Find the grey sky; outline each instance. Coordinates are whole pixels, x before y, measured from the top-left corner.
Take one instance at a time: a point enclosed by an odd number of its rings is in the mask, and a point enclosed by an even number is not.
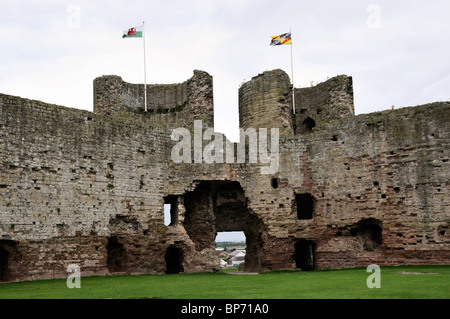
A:
[[[290,75],[290,46],[269,47],[271,37],[292,30],[295,86],[306,87],[339,74],[353,75],[356,114],[367,113],[396,107],[409,106],[450,99],[450,25],[448,21],[450,6],[449,0],[367,1],[363,0],[319,1],[224,0],[104,1],[1,0],[0,8],[0,92],[81,109],[92,110],[92,82],[96,76],[115,74],[132,83],[143,83],[143,47],[141,39],[121,39],[122,31],[146,21],[147,83],[179,83],[191,77],[194,69],[205,70],[214,77],[215,129],[226,134],[232,140],[237,140],[238,124],[237,100],[239,84],[266,70],[281,68]]]
[[[131,1],[21,1],[3,0],[0,4],[0,92],[92,111],[92,82],[95,77],[107,74],[116,74],[133,83],[143,83],[143,47],[141,39],[121,39],[122,31],[146,21],[147,83],[175,83],[185,81],[195,68],[209,72],[214,78],[216,130],[226,133],[232,141],[237,139],[238,120],[237,109],[237,91],[241,83],[266,70],[281,68],[290,75],[290,46],[270,47],[270,37],[292,30],[295,87],[306,87],[338,74],[353,75],[356,114],[365,113],[396,107],[409,106],[450,99],[450,75],[450,25],[448,21],[450,0],[371,1],[357,0],[325,1],[197,0]]]

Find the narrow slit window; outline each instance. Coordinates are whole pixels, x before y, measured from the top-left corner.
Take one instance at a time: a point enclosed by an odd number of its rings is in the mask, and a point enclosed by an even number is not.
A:
[[[169,226],[171,223],[171,206],[173,205],[169,204],[164,204],[164,224],[165,226]]]
[[[175,225],[178,219],[177,213],[178,201],[178,197],[176,196],[166,196],[168,197],[164,197],[164,225],[166,226],[170,226]]]

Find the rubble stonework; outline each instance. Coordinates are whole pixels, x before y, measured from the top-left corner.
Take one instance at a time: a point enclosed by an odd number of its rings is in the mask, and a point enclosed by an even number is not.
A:
[[[177,142],[171,139],[172,130],[180,127],[193,130],[195,120],[201,120],[205,129],[213,126],[213,83],[210,74],[195,70],[192,78],[180,84],[148,86],[149,112],[143,112],[143,85],[126,83],[119,76],[103,76],[94,80],[94,113],[8,95],[0,94],[0,281],[9,281],[65,277],[68,264],[79,264],[83,276],[125,273],[132,274],[221,271],[214,249],[215,234],[220,231],[244,231],[247,243],[245,269],[251,271],[265,271],[275,269],[316,269],[408,264],[448,264],[450,257],[450,103],[443,102],[354,116],[352,77],[339,76],[310,88],[295,89],[296,113],[292,112],[292,87],[288,76],[281,70],[266,71],[241,86],[239,93],[240,126],[244,128],[279,128],[279,170],[271,175],[261,174],[261,163],[175,163],[171,158],[171,150]],[[171,205],[171,225],[164,226],[164,203]]]

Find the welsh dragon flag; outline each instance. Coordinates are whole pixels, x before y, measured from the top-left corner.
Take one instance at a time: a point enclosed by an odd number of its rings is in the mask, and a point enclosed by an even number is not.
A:
[[[123,35],[122,38],[142,38],[143,29],[142,26],[138,26],[140,27],[133,27],[128,29],[128,31],[123,31]]]

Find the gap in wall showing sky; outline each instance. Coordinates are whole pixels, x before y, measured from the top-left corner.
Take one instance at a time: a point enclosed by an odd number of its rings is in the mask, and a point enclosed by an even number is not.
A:
[[[217,244],[219,242],[224,242],[228,241],[233,242],[244,242],[247,240],[243,231],[232,231],[230,232],[218,232],[215,240]]]

